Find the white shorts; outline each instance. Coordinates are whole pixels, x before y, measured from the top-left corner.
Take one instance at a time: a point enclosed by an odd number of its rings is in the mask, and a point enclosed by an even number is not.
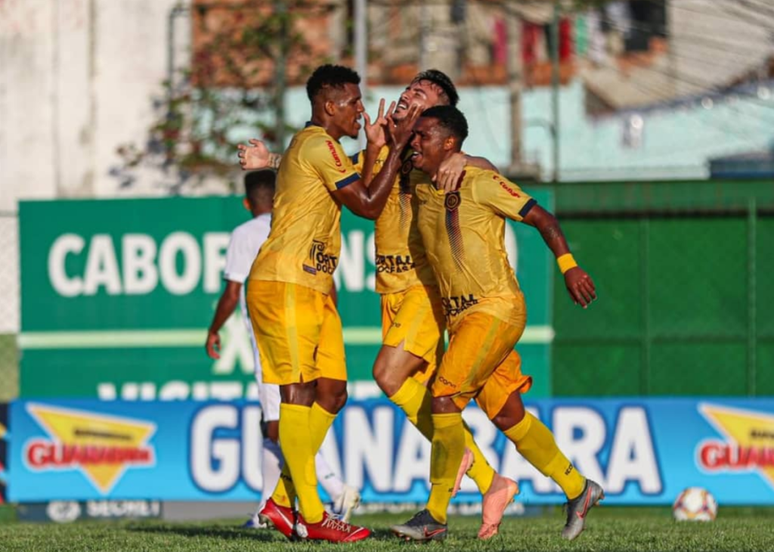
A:
[[[281,398],[279,386],[275,384],[269,384],[263,383],[261,365],[257,349],[257,347],[253,346],[255,372],[254,372],[257,384],[258,396],[262,411],[262,422],[278,421],[280,416],[280,408]]]

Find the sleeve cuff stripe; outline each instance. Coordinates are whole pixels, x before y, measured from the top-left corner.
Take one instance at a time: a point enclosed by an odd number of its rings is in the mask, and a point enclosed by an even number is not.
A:
[[[337,181],[335,185],[337,189],[341,189],[356,181],[360,179],[360,175],[357,173],[353,173],[353,174],[339,181]]]
[[[357,164],[359,160],[359,156],[360,154],[359,152],[350,156],[350,160],[351,160],[353,164]]]
[[[519,216],[523,218],[527,215],[530,210],[536,205],[537,205],[537,201],[533,198],[531,198],[522,208],[519,212]]]

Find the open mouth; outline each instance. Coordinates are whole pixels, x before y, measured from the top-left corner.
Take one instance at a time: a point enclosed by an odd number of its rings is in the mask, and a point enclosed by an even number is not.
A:
[[[421,152],[414,151],[411,156],[411,157],[412,162],[415,166],[419,160],[420,162],[422,158],[422,156]]]
[[[408,110],[409,105],[407,101],[401,99],[398,104],[396,108],[396,111]]]

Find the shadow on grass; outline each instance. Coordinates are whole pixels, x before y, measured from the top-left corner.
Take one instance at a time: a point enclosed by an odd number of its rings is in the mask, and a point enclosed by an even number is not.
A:
[[[209,537],[223,539],[247,539],[265,542],[282,542],[286,540],[275,531],[234,528],[230,528],[219,526],[200,526],[196,527],[188,526],[162,525],[129,525],[126,530],[134,532],[160,534],[173,534],[185,537]]]

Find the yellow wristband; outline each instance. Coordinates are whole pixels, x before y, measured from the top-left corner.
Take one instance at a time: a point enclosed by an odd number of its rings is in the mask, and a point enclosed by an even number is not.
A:
[[[564,274],[570,269],[579,266],[570,252],[566,254],[562,255],[556,259],[559,267],[562,274]]]

